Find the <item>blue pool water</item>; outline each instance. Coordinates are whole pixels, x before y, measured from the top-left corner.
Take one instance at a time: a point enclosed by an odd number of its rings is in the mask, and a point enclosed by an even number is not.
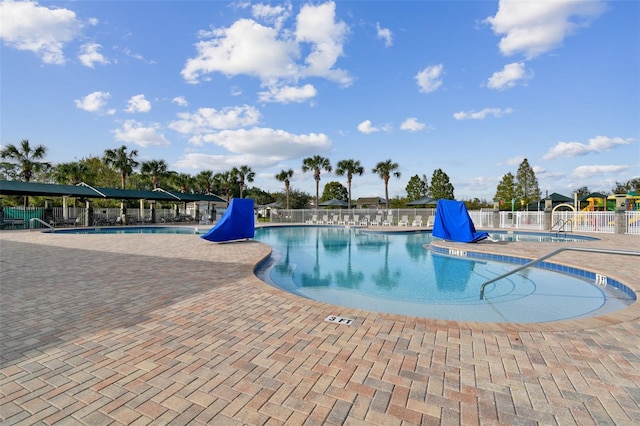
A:
[[[575,277],[532,267],[486,287],[484,300],[479,299],[480,286],[486,281],[516,267],[502,262],[474,260],[438,254],[423,247],[432,241],[431,234],[425,232],[395,233],[369,232],[338,227],[274,227],[257,229],[255,238],[271,246],[273,250],[272,258],[257,270],[258,276],[266,282],[298,295],[336,305],[383,312],[450,320],[502,322],[545,322],[601,315],[624,307],[635,301],[632,296],[611,286],[600,286]]]

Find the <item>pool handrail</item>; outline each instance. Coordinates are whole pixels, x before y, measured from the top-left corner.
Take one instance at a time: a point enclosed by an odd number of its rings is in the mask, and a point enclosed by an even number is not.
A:
[[[522,270],[534,265],[563,251],[576,251],[597,253],[606,254],[626,255],[635,256],[640,256],[640,252],[621,250],[602,249],[592,248],[566,247],[562,247],[551,252],[501,275],[485,282],[481,285],[480,292],[480,300],[484,300],[484,291],[486,286]]]
[[[30,230],[33,230],[34,228],[34,222],[38,222],[47,227],[51,229],[55,228],[50,224],[46,222],[39,218],[34,217],[29,220],[29,226]]]

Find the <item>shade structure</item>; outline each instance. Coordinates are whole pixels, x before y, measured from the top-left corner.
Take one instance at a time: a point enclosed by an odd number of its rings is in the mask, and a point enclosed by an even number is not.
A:
[[[227,203],[225,200],[213,194],[197,194],[183,193],[175,191],[167,191],[162,189],[148,190],[124,189],[96,187],[83,183],[76,185],[64,185],[0,180],[0,195],[52,196],[68,196],[82,198],[105,199],[113,199],[128,200],[139,199],[174,202],[179,201],[183,202],[206,201],[222,203]]]
[[[436,205],[438,201],[437,200],[430,197],[423,197],[416,200],[407,203],[408,206],[413,206],[432,205]]]
[[[324,207],[347,207],[348,203],[344,201],[340,200],[334,198],[330,200],[320,203],[319,206]]]

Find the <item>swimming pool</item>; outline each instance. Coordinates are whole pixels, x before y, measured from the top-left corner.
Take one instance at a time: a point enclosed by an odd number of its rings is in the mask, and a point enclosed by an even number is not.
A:
[[[374,311],[440,319],[485,322],[545,322],[588,317],[606,314],[627,306],[635,300],[631,292],[622,291],[610,285],[600,286],[576,277],[537,268],[530,268],[486,287],[485,300],[479,300],[480,285],[488,280],[513,269],[513,265],[494,261],[476,260],[440,254],[423,247],[432,241],[431,234],[426,232],[392,233],[372,232],[336,227],[275,227],[257,229],[255,238],[271,246],[273,250],[271,258],[256,270],[258,277],[271,284],[300,296],[337,305]]]

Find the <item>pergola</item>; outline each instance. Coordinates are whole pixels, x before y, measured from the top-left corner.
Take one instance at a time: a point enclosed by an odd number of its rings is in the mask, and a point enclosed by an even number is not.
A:
[[[160,188],[153,190],[118,189],[112,188],[94,187],[84,183],[76,185],[66,185],[0,180],[0,195],[31,196],[40,196],[51,197],[58,196],[63,197],[63,205],[66,207],[68,197],[78,198],[83,200],[96,199],[140,200],[142,209],[145,201],[154,202],[160,201],[178,203],[200,202],[227,203],[224,199],[214,194],[183,193],[175,191],[169,191]]]

